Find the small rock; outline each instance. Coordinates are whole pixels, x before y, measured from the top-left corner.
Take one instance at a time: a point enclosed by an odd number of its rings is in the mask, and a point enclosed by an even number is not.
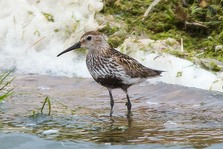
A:
[[[58,133],[60,131],[51,129],[50,130],[46,130],[41,133],[44,135],[49,135]]]
[[[223,63],[217,60],[209,58],[203,58],[196,61],[196,62],[205,68],[213,71],[222,71],[223,69]]]
[[[222,51],[223,49],[223,45],[218,45],[216,46],[215,47],[215,52],[218,51]]]

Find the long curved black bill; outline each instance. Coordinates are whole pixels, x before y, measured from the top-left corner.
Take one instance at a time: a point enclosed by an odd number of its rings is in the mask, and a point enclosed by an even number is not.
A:
[[[77,43],[65,50],[56,56],[58,57],[63,54],[73,50],[76,49],[80,48],[81,45],[80,42]]]

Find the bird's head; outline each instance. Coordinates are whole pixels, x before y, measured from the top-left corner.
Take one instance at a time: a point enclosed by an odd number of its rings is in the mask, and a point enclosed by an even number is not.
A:
[[[63,54],[73,50],[76,49],[81,48],[85,48],[89,50],[102,50],[107,48],[110,47],[107,42],[103,35],[100,33],[96,31],[92,31],[85,33],[81,38],[79,42],[76,43],[72,46],[65,50],[56,56],[58,57]]]

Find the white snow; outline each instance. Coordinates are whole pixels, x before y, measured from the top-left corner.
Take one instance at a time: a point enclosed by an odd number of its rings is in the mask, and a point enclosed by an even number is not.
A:
[[[208,90],[223,91],[222,87],[223,83],[223,73],[215,74],[204,69],[188,60],[182,59],[166,53],[162,53],[159,51],[170,48],[168,44],[171,40],[171,44],[176,44],[173,46],[176,50],[180,50],[179,42],[177,46],[176,40],[169,39],[165,40],[156,41],[149,39],[138,40],[134,39],[126,39],[125,41],[119,48],[123,53],[127,53],[139,61],[146,66],[150,68],[166,71],[162,73],[162,77],[158,77],[153,79],[148,79],[148,81],[152,82],[156,81],[160,81],[171,84],[176,84],[191,87],[199,88]]]
[[[56,55],[79,39],[86,31],[97,30],[98,24],[94,19],[95,13],[101,10],[104,4],[99,0],[65,0],[61,1],[57,0],[51,0],[43,1],[35,0],[31,1],[25,0],[17,0],[16,2],[12,0],[4,1],[0,1],[0,7],[1,11],[0,16],[0,53],[1,57],[0,62],[0,68],[8,68],[12,66],[16,67],[17,72],[22,73],[32,73],[56,75],[77,76],[89,77],[89,73],[86,73],[88,68],[82,67],[86,64],[84,58],[80,59],[76,54],[68,54],[61,58],[57,58]]]

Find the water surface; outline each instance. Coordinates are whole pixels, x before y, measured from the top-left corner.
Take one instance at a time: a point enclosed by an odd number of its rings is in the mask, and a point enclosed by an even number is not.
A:
[[[127,119],[125,115],[127,109],[125,105],[126,100],[125,95],[121,90],[114,90],[113,94],[115,102],[113,117],[109,117],[109,111],[110,109],[108,91],[104,88],[95,83],[92,79],[75,79],[60,77],[55,77],[32,75],[25,76],[18,76],[13,83],[16,87],[14,95],[0,104],[0,129],[1,137],[6,139],[16,137],[21,135],[32,140],[36,139],[47,144],[49,140],[53,141],[54,146],[58,143],[65,142],[72,144],[79,143],[79,145],[92,145],[96,148],[102,145],[103,149],[107,145],[116,145],[116,147],[151,148],[166,148],[164,147],[177,148],[185,147],[194,148],[202,148],[204,147],[217,148],[223,144],[223,99],[222,93],[208,91],[161,83],[151,84],[148,82],[134,86],[129,89],[130,98],[133,104],[132,109],[133,115],[131,119]],[[42,114],[38,114],[46,96],[51,97],[51,116],[47,115],[48,111],[47,104]],[[0,146],[7,145],[3,140]],[[61,103],[67,106],[65,108]]]

